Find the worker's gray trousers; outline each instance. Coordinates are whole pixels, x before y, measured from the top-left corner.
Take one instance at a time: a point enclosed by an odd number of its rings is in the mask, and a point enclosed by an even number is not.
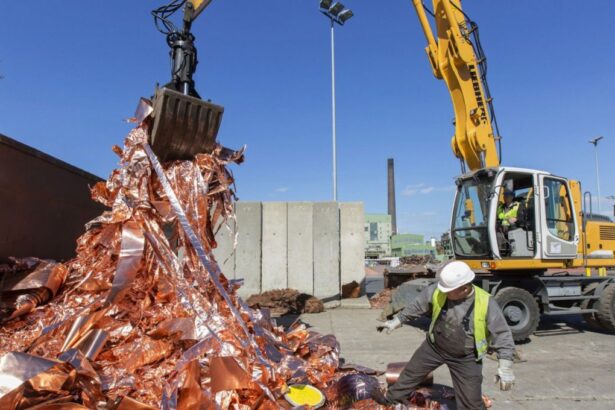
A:
[[[485,409],[483,401],[481,388],[482,380],[482,361],[477,362],[474,355],[461,358],[456,358],[449,356],[433,347],[427,339],[416,351],[400,375],[398,381],[389,388],[386,394],[386,399],[390,402],[407,404],[410,395],[430,372],[444,364],[448,366],[452,378],[457,407],[458,410],[473,409]]]

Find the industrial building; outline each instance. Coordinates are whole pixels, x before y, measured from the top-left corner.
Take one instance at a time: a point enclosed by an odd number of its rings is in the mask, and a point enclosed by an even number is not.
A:
[[[365,259],[377,259],[382,257],[391,255],[391,249],[392,221],[391,215],[385,214],[365,214]]]
[[[417,234],[409,234],[399,234],[391,236],[391,256],[396,257],[418,255],[428,255],[430,254],[435,256],[437,248],[430,243],[425,242],[423,235]]]

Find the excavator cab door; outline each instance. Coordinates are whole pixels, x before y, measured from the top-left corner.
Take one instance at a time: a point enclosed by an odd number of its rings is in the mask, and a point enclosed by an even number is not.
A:
[[[576,214],[570,188],[567,180],[549,175],[539,175],[539,189],[536,193],[538,199],[540,235],[540,240],[543,259],[563,259],[576,258],[579,240],[579,232],[577,231]]]

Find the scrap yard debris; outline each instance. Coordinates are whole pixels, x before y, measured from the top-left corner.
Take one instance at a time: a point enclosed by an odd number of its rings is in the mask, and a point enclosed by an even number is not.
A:
[[[361,288],[360,284],[354,280],[350,282],[342,285],[342,292],[341,294],[343,299],[352,298],[357,298],[360,296]]]
[[[267,309],[252,309],[236,295],[237,283],[228,280],[220,270],[211,252],[216,245],[214,233],[233,216],[233,179],[226,165],[243,161],[243,151],[232,151],[217,145],[211,154],[197,154],[193,160],[160,163],[148,144],[147,120],[128,134],[123,149],[114,148],[121,158],[120,165],[105,182],[91,188],[92,198],[111,209],[87,224],[85,233],[77,240],[77,257],[65,264],[46,261],[19,261],[3,267],[2,300],[2,326],[0,330],[0,409],[23,409],[33,407],[83,409],[88,408],[111,409],[274,409],[291,407],[283,398],[288,385],[305,382],[332,394],[338,379],[349,371],[339,369],[339,345],[335,337],[310,331],[302,324],[296,324],[286,331],[274,324]],[[16,271],[34,269],[16,284],[8,280]]]
[[[369,300],[372,309],[382,309],[391,301],[391,297],[393,290],[388,288],[385,288],[371,297]]]
[[[324,306],[321,300],[311,295],[305,294],[293,289],[275,289],[258,294],[252,295],[245,301],[250,308],[268,308],[270,312],[277,315],[311,313],[319,313],[324,311]]]
[[[429,255],[420,256],[416,255],[412,256],[400,257],[399,259],[400,265],[393,267],[388,267],[384,272],[385,288],[394,288],[407,281],[418,278],[431,278],[435,277],[442,264],[436,260],[433,256]]]

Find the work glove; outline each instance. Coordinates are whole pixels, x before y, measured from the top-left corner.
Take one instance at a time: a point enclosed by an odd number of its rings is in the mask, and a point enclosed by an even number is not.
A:
[[[382,326],[378,326],[377,329],[379,332],[386,331],[387,334],[389,334],[393,331],[401,327],[402,325],[401,321],[400,320],[397,316],[394,316],[392,320],[387,320]]]
[[[512,225],[516,223],[518,219],[516,217],[512,217],[508,219],[508,222]]]
[[[513,361],[505,359],[499,359],[499,363],[498,372],[496,376],[496,383],[499,382],[500,390],[505,391],[511,390],[513,386],[515,381],[515,377],[512,369]]]

